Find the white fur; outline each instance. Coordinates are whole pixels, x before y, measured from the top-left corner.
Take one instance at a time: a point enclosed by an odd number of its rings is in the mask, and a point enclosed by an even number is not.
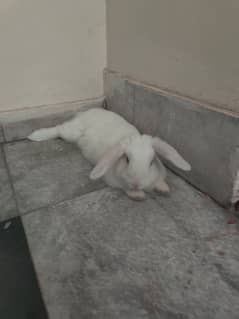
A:
[[[156,190],[160,192],[168,192],[169,188],[165,181],[166,175],[166,171],[162,163],[156,155],[161,156],[169,160],[175,165],[184,170],[190,170],[190,166],[177,152],[177,151],[165,142],[158,138],[153,138],[147,135],[141,135],[137,129],[120,116],[112,112],[101,109],[93,109],[88,111],[79,113],[74,119],[52,128],[38,130],[32,133],[28,138],[34,141],[40,141],[49,139],[59,137],[67,141],[76,143],[80,148],[85,158],[89,160],[95,167],[91,173],[90,178],[95,179],[103,177],[107,184],[113,187],[123,189],[131,197],[138,200],[145,198],[144,191],[149,191]]]

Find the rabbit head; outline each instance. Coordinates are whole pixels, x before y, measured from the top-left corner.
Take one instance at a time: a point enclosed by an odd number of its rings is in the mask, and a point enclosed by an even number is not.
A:
[[[90,175],[90,179],[98,179],[104,176],[109,170],[113,170],[120,180],[123,188],[130,190],[152,190],[158,178],[165,178],[165,168],[159,158],[162,157],[171,162],[176,166],[183,170],[188,171],[191,169],[190,165],[186,162],[172,146],[157,137],[154,138],[147,135],[138,135],[127,138],[110,148],[96,165]]]

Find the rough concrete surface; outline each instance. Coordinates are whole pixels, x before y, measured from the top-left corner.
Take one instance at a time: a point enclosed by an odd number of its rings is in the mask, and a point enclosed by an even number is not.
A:
[[[227,225],[229,215],[208,198],[192,188],[179,178],[170,174],[169,181],[173,192],[169,198],[152,195],[144,202],[133,202],[117,191],[105,189],[23,216],[23,222],[43,294],[51,319],[81,318],[114,319],[180,319],[237,319],[239,311],[239,272],[238,225]]]
[[[66,143],[60,140],[53,140],[39,143],[36,142],[24,141],[5,144],[4,147],[13,182],[20,213],[23,214],[35,209],[83,194],[102,187],[102,182],[93,182],[88,178],[91,166],[82,156],[79,149],[74,145]]]

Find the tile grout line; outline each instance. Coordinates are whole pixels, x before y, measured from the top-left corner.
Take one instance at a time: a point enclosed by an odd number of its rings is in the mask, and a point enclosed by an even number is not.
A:
[[[81,194],[77,196],[71,197],[64,199],[61,200],[54,203],[51,203],[47,205],[38,207],[31,210],[25,212],[21,214],[20,215],[21,218],[25,216],[27,216],[36,213],[41,210],[48,209],[61,204],[65,202],[71,201],[75,199],[78,199],[89,194],[95,193],[107,188],[107,185],[106,185],[96,189],[92,190]]]
[[[1,150],[3,155],[3,159],[6,169],[10,186],[12,192],[12,196],[14,201],[17,212],[17,216],[15,217],[20,216],[20,211],[18,205],[16,194],[16,193],[13,182],[12,177],[8,163],[4,147],[4,145],[1,145]]]

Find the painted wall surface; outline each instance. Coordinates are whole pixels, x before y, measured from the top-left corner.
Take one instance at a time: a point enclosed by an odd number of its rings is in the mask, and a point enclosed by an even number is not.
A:
[[[178,1],[172,0],[106,0],[107,10],[108,68],[114,70],[141,81],[174,91],[193,98],[215,104],[222,108],[239,112],[239,42],[238,38],[239,32],[239,0],[182,0]]]
[[[42,0],[38,1],[28,0],[2,0],[0,4],[0,111],[62,102],[67,101],[81,100],[98,97],[103,94],[103,80],[102,72],[106,62],[105,15],[105,0]]]

